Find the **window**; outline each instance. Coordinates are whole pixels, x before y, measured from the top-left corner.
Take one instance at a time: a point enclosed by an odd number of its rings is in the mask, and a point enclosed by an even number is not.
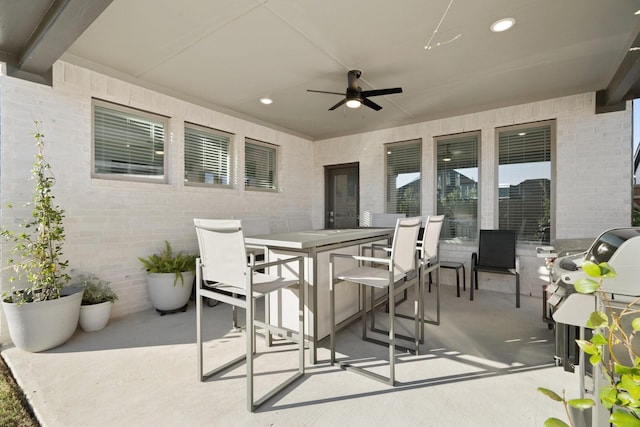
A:
[[[227,133],[191,124],[185,124],[185,184],[190,185],[204,185],[231,186],[231,169],[230,152],[232,135]]]
[[[166,118],[141,111],[100,101],[94,99],[93,106],[93,124],[94,176],[121,179],[141,178],[148,180],[165,182],[165,138]]]
[[[499,193],[498,209],[499,219],[499,228],[517,231],[518,242],[535,243],[549,243],[551,226],[551,161],[553,124],[548,122],[543,124],[530,124],[498,129],[498,151],[499,167],[498,171]]]
[[[445,220],[441,232],[441,239],[455,239],[469,241],[475,241],[478,230],[478,180],[479,176],[478,161],[479,132],[469,133],[439,137],[435,138],[437,159],[436,178],[437,215],[445,215]]]
[[[245,140],[245,188],[253,190],[275,190],[277,185],[276,178],[276,157],[277,153],[276,146],[247,138]]]
[[[386,162],[386,213],[403,213],[409,216],[417,216],[421,214],[421,140],[413,140],[404,142],[385,144]]]

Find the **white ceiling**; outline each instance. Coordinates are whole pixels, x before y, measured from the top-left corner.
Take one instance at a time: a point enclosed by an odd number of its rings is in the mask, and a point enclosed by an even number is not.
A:
[[[638,33],[640,16],[633,13],[640,9],[640,0],[215,0],[113,0],[67,50],[62,59],[121,77],[176,96],[316,139],[362,132],[541,99],[603,89],[607,87]],[[341,99],[338,95],[310,93],[305,89],[344,92],[347,85],[347,70],[362,69],[360,84],[363,90],[402,86],[404,93],[371,98],[384,108],[377,112],[368,108],[327,110]],[[517,25],[505,33],[491,33],[488,26],[502,17],[514,17]],[[258,100],[265,95],[275,100],[267,107]],[[424,49],[431,38],[433,48]]]

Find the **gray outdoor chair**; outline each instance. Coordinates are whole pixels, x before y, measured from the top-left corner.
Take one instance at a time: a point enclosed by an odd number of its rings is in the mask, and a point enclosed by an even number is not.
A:
[[[380,258],[371,256],[353,255],[334,253],[330,254],[330,339],[331,363],[335,364],[336,323],[335,314],[335,286],[338,281],[352,282],[360,287],[361,303],[362,336],[363,340],[389,346],[389,376],[386,377],[362,368],[354,366],[347,362],[340,362],[340,366],[344,369],[353,371],[371,378],[395,386],[395,363],[396,337],[400,337],[395,331],[396,308],[395,299],[398,294],[402,293],[410,287],[414,286],[414,335],[413,339],[414,349],[404,348],[402,349],[419,353],[421,317],[418,308],[419,285],[418,281],[416,244],[421,221],[420,217],[397,219],[391,250],[389,257]],[[388,301],[389,321],[388,341],[379,340],[367,336],[366,318],[368,310],[366,304],[367,300],[365,286],[370,289],[371,316],[375,310],[374,289],[386,289]],[[359,266],[338,274],[335,265],[338,259],[348,259],[357,261]],[[362,263],[371,263],[385,268],[373,267]]]
[[[250,261],[247,265],[247,252],[240,220],[194,219],[200,252],[196,268],[196,286],[197,359],[199,380],[203,381],[246,360],[247,370],[247,410],[252,411],[296,380],[302,377],[305,369],[304,360],[304,284],[297,278],[292,279],[258,272],[258,269],[267,273],[274,270],[294,272],[300,277],[304,277],[303,257],[298,257],[271,262],[256,264],[254,255],[249,253]],[[229,304],[246,310],[246,353],[225,364],[205,373],[203,358],[203,306],[205,298]],[[298,344],[299,362],[298,371],[257,401],[254,396],[254,373],[253,364],[256,353],[255,326]],[[296,287],[298,291],[298,305],[299,327],[298,331],[277,327],[255,319],[255,300],[285,287]],[[218,351],[223,351],[219,346]]]
[[[479,247],[477,253],[472,253],[471,264],[471,275],[470,300],[473,301],[474,297],[474,289],[478,290],[478,272],[512,275],[515,275],[516,299],[516,307],[520,308],[520,285],[519,260],[516,254],[516,231],[510,230],[480,230],[479,237]]]

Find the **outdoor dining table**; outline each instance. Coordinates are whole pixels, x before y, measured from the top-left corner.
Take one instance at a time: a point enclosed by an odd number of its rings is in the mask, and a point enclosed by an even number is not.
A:
[[[305,338],[309,344],[309,359],[312,364],[316,363],[318,342],[329,334],[329,255],[334,252],[358,255],[362,246],[373,243],[389,243],[393,234],[394,228],[359,228],[357,229],[336,229],[275,233],[245,237],[245,243],[249,246],[264,247],[266,260],[270,261],[303,255],[304,259],[304,283],[306,287],[305,316]],[[283,289],[276,295],[269,295],[266,301],[265,315],[267,323],[297,330],[297,292],[292,289]],[[337,286],[336,291],[336,318],[339,328],[353,321],[364,307],[360,307],[360,302],[357,286]],[[351,264],[343,263],[339,268],[345,270],[354,266],[352,260]],[[295,270],[284,273],[295,275]]]

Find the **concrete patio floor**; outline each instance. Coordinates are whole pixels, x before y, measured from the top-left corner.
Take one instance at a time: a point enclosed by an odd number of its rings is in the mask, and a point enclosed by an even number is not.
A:
[[[12,347],[1,351],[43,427],[74,426],[498,426],[541,426],[549,416],[565,419],[562,405],[535,391],[540,385],[576,398],[579,392],[579,377],[553,365],[553,334],[541,320],[540,298],[522,297],[522,308],[516,310],[513,295],[480,290],[474,302],[468,301],[468,292],[456,299],[454,287],[442,286],[442,321],[440,326],[428,325],[421,355],[402,355],[396,369],[398,386],[391,387],[329,364],[328,340],[323,341],[319,353],[319,364],[307,366],[306,375],[253,413],[246,411],[245,365],[204,382],[198,381],[196,368],[195,309],[192,302],[188,312],[162,316],[151,310],[112,320],[105,330],[88,333],[78,330],[66,344],[47,352],[28,353]],[[243,353],[245,346],[243,333],[230,330],[230,308],[219,304],[205,309],[207,343],[205,351],[206,369]],[[296,366],[296,354],[288,345],[277,345],[256,359],[256,387],[258,396],[267,385],[291,374]],[[385,373],[388,349],[361,341],[359,323],[339,332],[337,346],[340,357],[354,358]],[[427,294],[427,310],[434,312],[433,294]]]

